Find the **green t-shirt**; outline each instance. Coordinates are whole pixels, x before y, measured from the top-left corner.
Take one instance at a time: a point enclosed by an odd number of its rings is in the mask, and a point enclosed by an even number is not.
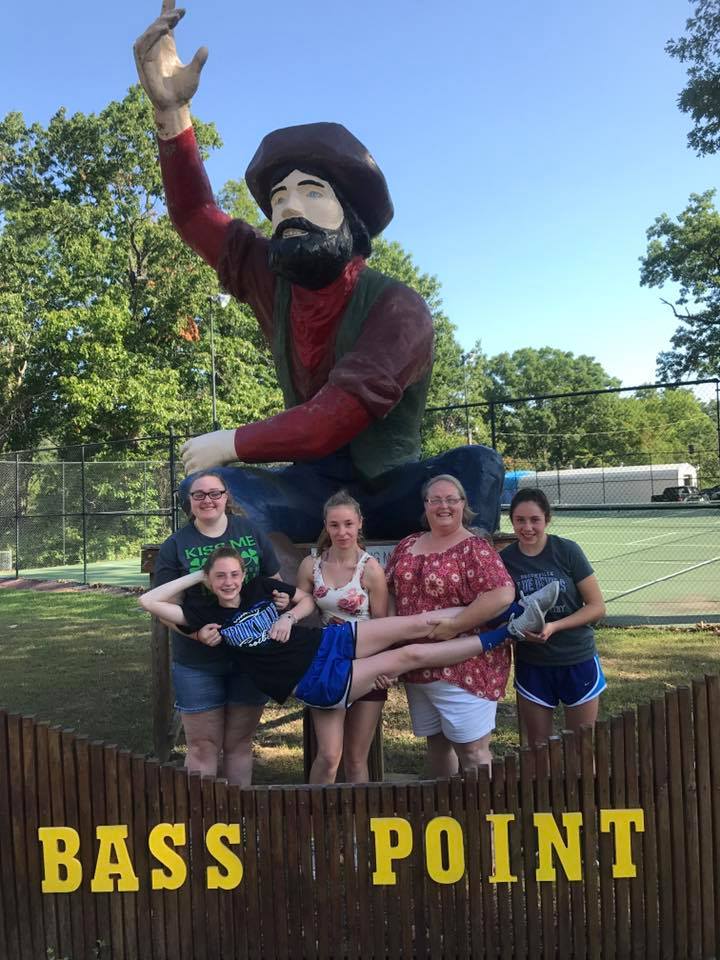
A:
[[[507,569],[521,592],[526,595],[543,587],[551,581],[556,580],[560,582],[560,591],[556,605],[546,614],[546,621],[550,622],[562,619],[579,610],[584,604],[577,584],[594,573],[593,569],[579,545],[573,541],[549,534],[547,544],[538,556],[529,556],[522,553],[517,542],[502,550],[501,557]],[[555,666],[570,666],[592,658],[597,653],[593,627],[589,624],[560,631],[552,636],[546,644],[519,641],[514,648],[517,661],[538,665]]]

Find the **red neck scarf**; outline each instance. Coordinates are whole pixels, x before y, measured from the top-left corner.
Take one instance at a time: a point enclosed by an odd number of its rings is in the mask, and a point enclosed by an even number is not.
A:
[[[310,290],[293,284],[291,290],[291,326],[295,352],[305,369],[311,372],[317,368],[327,352],[328,344],[333,342],[337,327],[353,291],[360,273],[366,266],[365,260],[358,255],[347,263],[339,277],[329,285],[319,290]]]

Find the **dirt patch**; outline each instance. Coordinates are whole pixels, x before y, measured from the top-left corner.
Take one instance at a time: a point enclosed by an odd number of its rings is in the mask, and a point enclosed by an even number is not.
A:
[[[145,591],[143,587],[125,587],[99,583],[93,584],[85,584],[74,581],[33,579],[20,577],[21,578],[0,578],[0,590],[7,589],[30,589],[43,592],[64,592],[97,591],[114,595],[138,595]]]

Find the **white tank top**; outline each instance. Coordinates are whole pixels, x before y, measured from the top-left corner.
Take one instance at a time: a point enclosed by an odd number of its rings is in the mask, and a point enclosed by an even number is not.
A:
[[[313,598],[321,613],[322,622],[325,626],[334,618],[350,621],[355,620],[366,620],[370,618],[369,594],[361,585],[362,573],[371,554],[362,551],[350,581],[341,587],[335,588],[325,584],[322,574],[322,558],[316,556],[313,569]]]

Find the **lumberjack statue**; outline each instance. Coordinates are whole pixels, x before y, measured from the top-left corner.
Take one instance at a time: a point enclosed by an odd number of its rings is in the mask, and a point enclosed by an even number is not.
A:
[[[264,137],[245,174],[249,191],[272,223],[273,235],[269,241],[243,221],[231,219],[217,207],[195,141],[189,105],[208,54],[202,47],[186,66],[178,58],[172,30],[184,14],[171,0],[163,0],[161,15],[134,44],[139,77],[155,109],[162,171],[170,217],[181,236],[217,273],[222,287],[252,308],[271,350],[287,410],[269,419],[230,430],[219,430],[187,441],[182,452],[187,473],[238,461],[261,463],[295,461],[287,468],[232,467],[221,470],[224,482],[254,521],[267,531],[281,531],[297,542],[315,539],[321,524],[321,505],[339,487],[347,488],[362,503],[368,537],[395,539],[417,529],[420,507],[419,489],[424,480],[443,472],[462,478],[480,523],[492,532],[497,526],[503,469],[498,454],[484,447],[466,446],[426,461],[420,461],[420,427],[432,365],[433,325],[426,303],[412,289],[366,266],[372,239],[390,223],[394,211],[384,176],[366,148],[342,124],[310,123],[277,130]]]

